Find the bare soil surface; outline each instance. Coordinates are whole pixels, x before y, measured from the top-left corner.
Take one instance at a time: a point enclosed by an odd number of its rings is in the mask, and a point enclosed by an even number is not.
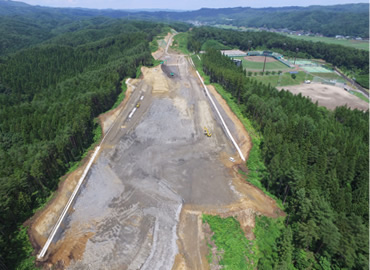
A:
[[[237,217],[248,238],[252,239],[255,213],[275,217],[282,214],[275,202],[256,188],[246,183],[235,170],[238,163],[231,162],[228,157],[237,156],[237,152],[223,130],[209,103],[200,83],[186,57],[176,54],[167,54],[167,47],[161,59],[167,60],[166,65],[150,68],[143,68],[143,78],[134,82],[121,106],[100,118],[106,135],[100,151],[74,204],[53,242],[43,263],[44,269],[210,269],[206,257],[208,252],[201,219],[202,213]],[[84,168],[80,168],[69,176],[59,193],[60,201],[55,200],[39,214],[32,226],[31,233],[38,249],[44,242]],[[251,139],[230,111],[226,111],[228,106],[212,91],[231,131],[244,146],[242,151],[249,152]],[[211,131],[212,137],[204,136],[203,130],[205,126]],[[128,117],[139,101],[140,105],[131,118]]]
[[[246,160],[247,158],[248,160],[249,153],[252,147],[252,143],[250,135],[248,133],[244,127],[244,126],[237,116],[235,115],[227,104],[227,103],[212,85],[208,85],[207,87],[210,92],[216,100],[217,104],[217,105],[221,106],[222,110],[226,113],[227,117],[227,125],[230,126],[232,125],[233,129],[234,128],[232,133],[236,138],[237,143],[243,154]]]
[[[245,60],[253,62],[263,62],[265,61],[265,57],[263,56],[248,56],[244,57]],[[274,58],[270,57],[266,57],[266,63],[272,62],[276,62],[278,61]]]
[[[302,95],[310,98],[313,102],[317,101],[320,106],[323,106],[333,111],[337,107],[346,105],[353,109],[357,109],[365,111],[369,109],[369,105],[368,103],[349,93],[340,87],[330,85],[315,83],[310,84],[303,84],[295,86],[290,86],[278,87],[278,90],[284,89],[293,93],[293,94],[297,94],[301,93]]]
[[[168,33],[166,37],[164,39],[165,43],[159,42],[158,43],[159,46],[157,51],[153,53],[152,54],[153,58],[157,60],[163,57],[164,54],[166,50],[166,46],[163,46],[166,44],[167,46],[168,42],[172,43],[172,41],[171,37],[172,37],[171,33]],[[171,44],[170,45],[171,47]]]
[[[28,222],[30,224],[29,233],[30,239],[32,244],[37,250],[41,248],[45,243],[54,225],[57,221],[62,211],[73,191],[84,171],[88,161],[93,152],[94,151],[90,151],[89,155],[81,162],[82,165],[76,170],[62,178],[62,180],[57,191],[52,199],[43,210],[38,211]]]
[[[130,98],[132,93],[135,89],[135,85],[140,81],[137,79],[129,79],[125,82],[121,82],[127,84],[127,89],[126,91],[124,100],[120,103],[118,107],[110,111],[100,115],[98,118],[101,126],[102,127],[103,135],[104,136],[109,129],[110,129],[120,113],[122,113],[122,111],[126,106]]]

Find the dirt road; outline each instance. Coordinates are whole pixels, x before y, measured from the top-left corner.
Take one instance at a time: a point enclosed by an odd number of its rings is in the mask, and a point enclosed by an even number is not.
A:
[[[165,51],[162,56],[162,60],[167,60],[165,65],[152,68],[143,68],[143,79],[131,82],[134,86],[124,108],[118,113],[110,131],[101,147],[101,151],[90,171],[71,212],[68,216],[49,250],[46,266],[50,265],[58,269],[207,269],[208,265],[205,256],[207,252],[200,219],[202,213],[212,213],[224,216],[237,216],[247,234],[254,225],[254,212],[276,217],[279,211],[274,202],[258,190],[242,181],[233,168],[229,157],[237,157],[236,151],[222,129],[209,104],[198,78],[186,57],[175,53],[169,54]],[[227,112],[223,112],[225,119],[231,130],[238,130]],[[213,136],[204,136],[203,127],[208,127]],[[235,136],[245,143],[247,136]],[[47,236],[47,231],[38,230],[41,236]],[[136,111],[130,119],[129,116],[136,106]]]

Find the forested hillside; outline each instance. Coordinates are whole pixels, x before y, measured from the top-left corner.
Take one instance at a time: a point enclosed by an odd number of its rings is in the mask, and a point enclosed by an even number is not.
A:
[[[244,115],[253,121],[255,127],[261,132],[263,140],[260,147],[267,170],[259,173],[263,176],[263,183],[267,190],[275,195],[283,201],[287,213],[285,228],[277,240],[277,250],[272,249],[259,260],[258,269],[368,269],[368,244],[369,234],[368,230],[369,168],[369,113],[341,107],[331,112],[300,95],[296,96],[286,91],[280,92],[273,88],[263,85],[248,77],[227,57],[212,49],[202,56],[203,69],[212,82],[217,82],[233,95]]]
[[[358,76],[363,77],[367,82],[369,79],[369,52],[345,47],[340,45],[328,44],[320,42],[314,42],[292,39],[278,34],[266,32],[259,33],[249,32],[241,32],[217,29],[208,27],[195,28],[189,37],[188,48],[193,51],[199,51],[204,43],[209,42],[209,40],[215,40],[226,46],[235,47],[243,50],[254,49],[267,49],[282,53],[284,56],[288,56],[302,58],[310,58],[323,59],[329,63],[344,70],[349,70]],[[295,49],[299,49],[298,53]]]
[[[258,9],[252,8],[206,9],[206,8],[183,15],[187,19],[196,20],[210,24],[225,24],[237,26],[252,27],[261,27],[277,29],[287,28],[290,30],[299,30],[310,31],[314,33],[320,33],[326,36],[333,36],[337,35],[369,37],[369,4],[348,4],[347,5],[325,6],[293,7],[269,8],[262,8]]]
[[[96,116],[112,107],[121,91],[121,81],[126,77],[135,77],[139,65],[152,65],[153,59],[148,45],[154,35],[159,34],[166,25],[155,23],[97,18],[82,22],[84,29],[70,29],[68,34],[57,35],[43,44],[11,54],[0,59],[0,219],[0,265],[4,262],[11,270],[22,263],[22,259],[29,256],[25,251],[22,234],[18,229],[21,224],[34,213],[34,210],[42,204],[58,186],[59,179],[93,142],[94,132],[98,127],[94,120]]]
[[[114,18],[126,18],[148,20],[155,20],[192,21],[197,21],[202,23],[211,25],[218,24],[230,24],[236,26],[276,28],[274,29],[285,28],[292,30],[300,30],[309,31],[331,37],[336,35],[369,37],[369,4],[364,3],[360,4],[351,4],[327,6],[292,7],[270,8],[254,8],[244,7],[215,9],[203,8],[199,10],[192,11],[176,12],[162,11],[152,12],[121,10],[101,10],[70,8],[64,8],[62,9],[33,6],[18,2],[0,0],[0,16],[22,16],[33,17],[36,21],[48,17],[56,22],[61,21],[62,24],[69,20],[83,19],[93,16],[102,16]],[[37,14],[43,14],[41,19]]]
[[[300,95],[295,96],[287,91],[279,91],[245,76],[244,72],[227,57],[216,51],[211,49],[202,56],[203,70],[209,76],[211,81],[221,84],[234,98],[244,115],[253,121],[255,128],[259,130],[263,138],[260,147],[267,171],[258,172],[262,177],[262,181],[267,190],[282,200],[287,214],[284,229],[275,241],[276,249],[271,247],[258,262],[257,269],[368,269],[369,232],[368,228],[369,198],[369,117],[368,113],[341,107],[331,112]]]

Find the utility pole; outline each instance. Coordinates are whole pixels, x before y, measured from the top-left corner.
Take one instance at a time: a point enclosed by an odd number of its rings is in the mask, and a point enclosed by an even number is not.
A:
[[[298,50],[299,52],[299,48],[296,48],[296,52],[295,57],[294,64],[295,66]]]
[[[263,74],[265,70],[266,59],[267,55],[265,54],[264,53],[265,57],[264,59],[263,72],[262,70]]]

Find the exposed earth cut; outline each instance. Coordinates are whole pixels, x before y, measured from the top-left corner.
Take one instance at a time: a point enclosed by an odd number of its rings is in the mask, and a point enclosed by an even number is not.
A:
[[[128,81],[129,89],[122,105],[101,118],[106,136],[101,146],[101,150],[90,170],[73,206],[49,249],[43,265],[55,269],[210,269],[206,257],[207,249],[201,217],[203,213],[237,217],[248,238],[253,239],[254,215],[259,214],[275,217],[281,213],[275,202],[260,191],[243,180],[237,172],[236,165],[241,162],[236,150],[225,133],[188,58],[173,52],[168,53],[168,47],[154,56],[166,60],[165,65],[142,69],[143,78]],[[70,175],[61,187],[58,195],[48,207],[34,218],[31,235],[36,247],[41,247],[45,242],[60,212],[83,168]],[[219,96],[213,96],[230,130],[246,157],[251,147],[250,138],[238,120]],[[212,133],[211,138],[203,134],[205,127]],[[135,113],[129,116],[135,107]],[[231,156],[236,162],[230,161]]]

